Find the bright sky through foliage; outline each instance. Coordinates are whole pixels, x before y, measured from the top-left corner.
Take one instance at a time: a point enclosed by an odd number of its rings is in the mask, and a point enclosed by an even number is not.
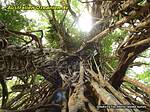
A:
[[[85,32],[89,32],[92,28],[92,18],[90,14],[88,13],[82,13],[82,14],[79,18],[78,25],[81,31]]]

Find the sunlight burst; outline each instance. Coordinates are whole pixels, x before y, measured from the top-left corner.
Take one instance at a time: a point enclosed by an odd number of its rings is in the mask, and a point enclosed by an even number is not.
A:
[[[90,14],[88,13],[83,13],[80,17],[78,23],[80,30],[84,32],[89,32],[92,28],[92,18]]]

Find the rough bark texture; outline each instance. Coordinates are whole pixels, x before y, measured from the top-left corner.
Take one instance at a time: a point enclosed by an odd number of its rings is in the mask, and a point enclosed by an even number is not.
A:
[[[96,24],[94,28],[88,36],[88,40],[80,46],[79,50],[76,50],[75,46],[69,47],[73,44],[69,41],[70,36],[65,29],[65,27],[56,20],[54,11],[52,9],[52,17],[46,12],[45,12],[50,22],[55,29],[59,36],[60,40],[61,49],[56,49],[44,48],[40,40],[34,35],[28,32],[26,33],[15,31],[8,29],[1,23],[0,28],[0,80],[2,87],[2,103],[1,108],[7,111],[18,112],[90,112],[96,112],[100,111],[105,112],[133,112],[150,111],[150,92],[149,87],[147,87],[136,80],[133,80],[125,76],[128,68],[133,62],[138,55],[150,47],[150,4],[148,0],[144,5],[140,6],[136,0],[121,1],[117,0],[101,1],[97,0],[92,2],[92,12],[93,16],[100,19],[106,19],[107,21],[100,22],[95,19]],[[117,28],[122,28],[123,23],[130,23],[131,27],[127,29],[130,33],[130,34],[127,40],[119,46],[118,51],[119,64],[115,71],[109,66],[113,71],[111,77],[107,77],[107,72],[103,69],[104,65],[104,58],[101,52],[102,48],[99,48],[101,40],[109,33],[113,31]],[[7,35],[27,36],[32,39],[29,42],[25,41],[25,45],[21,46],[17,45],[12,45],[9,41],[10,37]],[[10,80],[15,76],[22,84],[12,86],[10,94],[8,93],[7,86],[5,81]],[[45,77],[41,82],[36,84],[36,76],[39,75]],[[127,82],[134,85],[136,88],[129,88],[124,86],[123,82]],[[18,93],[13,98],[8,96],[12,93]],[[28,45],[34,41],[35,47]],[[113,18],[120,16],[122,17],[116,20]],[[139,100],[132,96],[136,96],[141,99]],[[109,23],[113,19],[114,19],[113,23]],[[141,22],[136,23],[137,19]],[[71,6],[69,10],[72,12]],[[134,23],[138,25],[135,26]],[[95,51],[97,51],[96,56]]]

